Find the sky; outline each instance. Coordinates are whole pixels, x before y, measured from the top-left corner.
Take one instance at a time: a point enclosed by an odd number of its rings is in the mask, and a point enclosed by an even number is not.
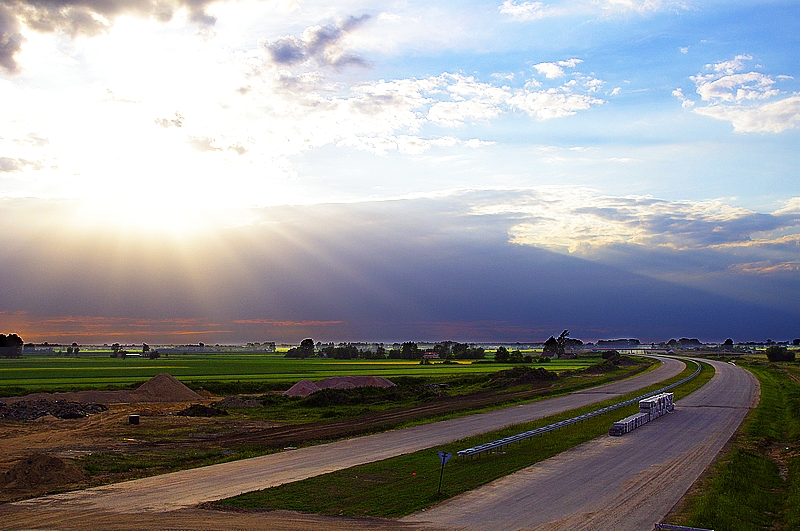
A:
[[[610,0],[541,1],[87,0],[0,0],[0,333],[18,333],[28,342],[214,343],[328,341],[542,341],[565,330],[585,341],[631,336],[648,343],[689,336],[708,341],[792,340],[800,334],[800,7],[796,1]]]

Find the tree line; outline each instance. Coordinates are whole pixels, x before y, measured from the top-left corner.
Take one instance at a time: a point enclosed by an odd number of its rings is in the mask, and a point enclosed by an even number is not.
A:
[[[379,345],[376,350],[360,349],[349,343],[332,344],[316,347],[313,339],[307,338],[302,341],[298,347],[294,347],[288,350],[284,357],[300,359],[315,357],[338,359],[389,359],[422,360],[427,353],[437,354],[438,359],[483,359],[485,355],[485,349],[470,344],[447,341],[436,343],[431,350],[421,350],[416,342],[404,342],[397,348],[387,349]]]

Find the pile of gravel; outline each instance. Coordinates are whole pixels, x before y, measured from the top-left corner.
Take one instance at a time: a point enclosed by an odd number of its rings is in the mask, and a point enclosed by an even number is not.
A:
[[[76,419],[99,413],[108,409],[105,405],[97,403],[83,403],[60,400],[53,400],[39,399],[37,400],[23,400],[8,404],[0,403],[0,418],[15,420],[34,420],[49,415],[62,419]]]

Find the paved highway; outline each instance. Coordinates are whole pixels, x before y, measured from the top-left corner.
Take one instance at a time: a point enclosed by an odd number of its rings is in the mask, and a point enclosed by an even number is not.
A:
[[[434,508],[407,517],[401,521],[433,528],[492,531],[533,530],[562,531],[599,530],[630,531],[650,530],[672,508],[713,459],[739,426],[749,408],[754,407],[758,396],[758,382],[749,372],[726,363],[712,362],[717,373],[707,385],[677,403],[675,411],[621,437],[603,436],[517,473],[450,500]]]
[[[0,508],[4,512],[16,508],[28,510],[86,511],[91,510],[112,511],[117,514],[171,511],[248,492],[302,479],[356,465],[380,460],[434,446],[519,423],[537,419],[621,395],[664,380],[681,373],[685,363],[665,357],[658,368],[629,379],[563,396],[459,418],[248,459],[141,479],[90,489],[19,502],[10,507]]]

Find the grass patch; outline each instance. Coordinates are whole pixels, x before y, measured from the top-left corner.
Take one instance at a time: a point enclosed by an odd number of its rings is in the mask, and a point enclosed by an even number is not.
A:
[[[219,461],[223,456],[222,450],[200,451],[182,449],[178,451],[167,451],[156,453],[139,454],[107,453],[98,453],[87,456],[81,460],[84,468],[90,475],[128,473],[132,471],[148,472],[150,476],[155,471],[169,471],[200,466]]]
[[[220,501],[216,505],[220,507],[232,506],[246,508],[285,509],[324,514],[341,514],[355,516],[397,517],[406,515],[524,468],[606,433],[611,423],[637,410],[638,406],[634,405],[507,447],[504,452],[473,459],[453,459],[447,464],[441,495],[437,495],[440,466],[437,454],[438,450],[454,453],[462,449],[548,424],[619,402],[662,387],[662,383],[626,396],[525,424],[469,438],[445,445],[369,464],[358,466],[260,491],[256,491]],[[702,372],[693,380],[674,390],[677,399],[702,386],[713,376],[713,369],[704,364]],[[677,381],[694,372],[695,367],[689,364],[684,372],[667,382]]]
[[[494,363],[440,363],[424,365],[412,360],[380,360],[288,359],[279,354],[172,354],[155,360],[144,358],[131,358],[119,359],[95,355],[68,358],[60,357],[24,357],[17,359],[0,359],[0,396],[12,396],[42,391],[49,392],[94,389],[118,389],[135,387],[159,373],[168,373],[194,389],[204,389],[221,394],[255,393],[286,389],[301,379],[318,380],[332,376],[353,375],[383,376],[392,379],[404,376],[439,379],[485,375],[513,365]],[[557,361],[540,365],[554,372],[578,370],[594,365],[598,360],[578,359]]]
[[[792,364],[770,364],[759,361],[742,361],[737,363],[749,370],[758,378],[761,385],[761,396],[759,406],[749,413],[723,456],[717,461],[684,501],[682,509],[670,518],[670,522],[696,527],[742,531],[761,529],[800,529],[800,384],[800,368]]]

